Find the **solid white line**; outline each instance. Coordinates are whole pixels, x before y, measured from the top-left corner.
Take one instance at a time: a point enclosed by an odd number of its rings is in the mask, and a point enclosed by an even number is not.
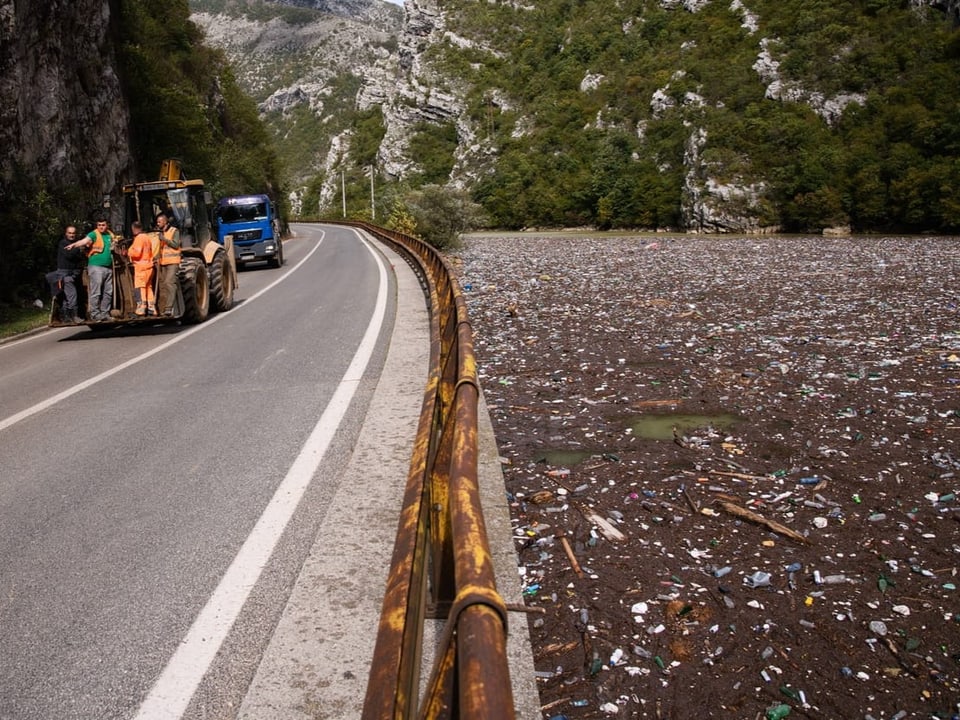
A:
[[[130,359],[45,400],[0,421],[0,432],[5,429],[74,395],[168,348],[209,327],[218,321],[239,311],[282,281],[306,262],[319,248],[325,236],[325,232],[321,231],[322,235],[316,246],[299,262],[272,282],[250,297],[245,299],[243,303],[225,313],[219,313],[202,323],[179,333],[172,339],[140,355]]]
[[[330,401],[290,469],[239,552],[139,709],[134,720],[172,720],[181,717],[264,569],[278,541],[321,462],[336,431],[343,418],[358,387],[375,346],[384,320],[387,296],[386,270],[379,254],[364,240],[365,244],[377,262],[379,274],[379,288],[374,312],[361,343]]]

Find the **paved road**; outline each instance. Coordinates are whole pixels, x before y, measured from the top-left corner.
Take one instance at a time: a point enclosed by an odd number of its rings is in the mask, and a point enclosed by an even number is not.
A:
[[[359,715],[399,503],[426,375],[426,313],[417,281],[399,258],[344,228],[300,226],[287,247],[284,269],[241,272],[236,308],[194,328],[164,327],[95,334],[84,328],[54,330],[0,348],[0,718],[179,718],[354,717]],[[488,432],[486,454],[492,480],[490,505],[498,504],[502,583],[517,585],[492,436]],[[517,616],[512,643],[520,665],[519,695],[529,701],[521,717],[537,717],[524,617]]]

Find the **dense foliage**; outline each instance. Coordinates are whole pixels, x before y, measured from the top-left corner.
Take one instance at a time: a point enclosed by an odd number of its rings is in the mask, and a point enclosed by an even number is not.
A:
[[[395,206],[389,219],[391,226],[399,231],[417,235],[436,248],[443,250],[458,248],[461,234],[478,226],[481,222],[482,209],[471,201],[467,193],[438,185],[428,184],[403,194],[403,203]],[[404,229],[403,223],[410,220],[410,229]]]
[[[148,178],[158,169],[163,158],[176,157],[181,159],[190,177],[202,177],[216,196],[252,192],[266,192],[280,199],[280,167],[270,139],[259,117],[254,102],[241,91],[223,54],[204,45],[202,34],[190,20],[187,0],[125,0],[121,5],[121,40],[117,49],[119,69],[130,107],[133,150],[137,165]]]
[[[762,197],[750,210],[761,223],[796,232],[849,223],[857,230],[950,231],[960,230],[960,84],[960,35],[941,12],[911,8],[909,0],[750,0],[743,4],[758,22],[755,31],[747,26],[746,15],[729,2],[710,2],[695,12],[649,0],[546,0],[532,4],[461,1],[443,4],[451,30],[474,41],[472,47],[450,42],[435,49],[432,61],[441,73],[469,82],[468,106],[474,126],[498,159],[473,192],[497,225],[514,228],[531,225],[595,225],[601,227],[677,227],[690,163],[684,161],[694,131],[707,132],[699,162],[718,183],[763,184]],[[766,98],[767,86],[755,66],[765,40],[784,87],[797,90],[797,101]],[[810,109],[818,97],[828,101],[856,96],[836,119]],[[425,145],[425,167],[438,166],[445,147]]]

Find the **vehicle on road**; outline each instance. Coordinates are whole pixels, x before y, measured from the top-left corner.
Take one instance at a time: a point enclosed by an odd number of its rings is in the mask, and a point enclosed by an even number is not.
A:
[[[215,216],[218,241],[225,246],[227,238],[232,238],[235,260],[237,266],[242,268],[246,263],[265,260],[270,266],[279,268],[284,263],[280,221],[276,213],[276,206],[265,193],[249,195],[223,197],[217,202]]]
[[[179,160],[163,160],[158,180],[133,183],[123,186],[123,212],[122,229],[112,246],[113,292],[113,307],[108,320],[95,322],[86,319],[81,323],[97,329],[119,324],[156,322],[173,320],[191,324],[205,321],[210,312],[225,311],[232,307],[237,278],[231,240],[224,245],[217,242],[212,225],[212,198],[202,179],[186,179]],[[163,212],[171,224],[178,228],[181,241],[181,254],[176,295],[171,317],[135,316],[136,301],[133,288],[133,264],[125,253],[132,239],[131,224],[138,220],[157,246],[160,241],[154,218]],[[60,320],[62,297],[56,296],[51,307],[50,326],[69,325]],[[78,289],[80,313],[87,318],[86,271],[83,282]],[[154,283],[158,281],[160,273],[154,272]]]

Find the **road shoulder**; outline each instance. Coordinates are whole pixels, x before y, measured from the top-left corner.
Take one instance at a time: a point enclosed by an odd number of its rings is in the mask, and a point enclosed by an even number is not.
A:
[[[419,280],[404,260],[384,249],[397,277],[397,318],[381,378],[375,390],[357,444],[284,611],[237,716],[246,720],[329,718],[357,718],[361,715],[390,560],[422,402],[429,358],[429,317]],[[496,445],[486,408],[481,404],[479,463],[481,497],[500,591],[507,603],[522,603],[509,515]],[[517,718],[540,717],[528,628],[524,613],[511,613],[508,644]],[[431,654],[425,647],[424,668],[430,668]]]

